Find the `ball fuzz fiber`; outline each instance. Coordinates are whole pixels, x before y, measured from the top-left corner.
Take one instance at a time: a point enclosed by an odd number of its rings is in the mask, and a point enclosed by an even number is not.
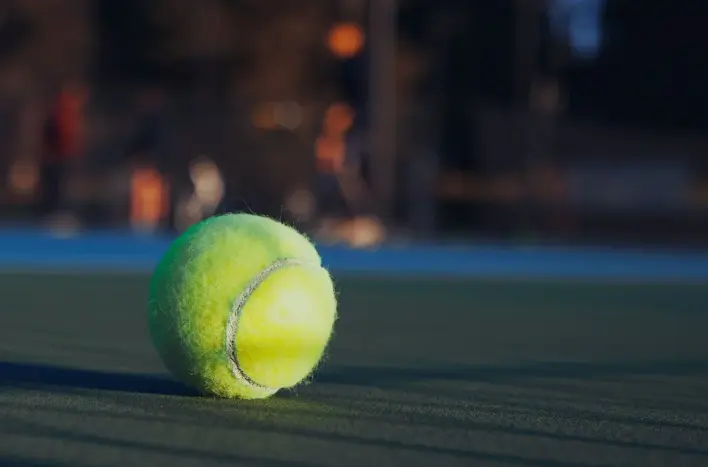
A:
[[[150,284],[148,322],[152,340],[163,362],[170,372],[184,383],[206,394],[230,398],[257,399],[267,398],[281,389],[295,386],[311,374],[323,356],[332,332],[336,316],[336,297],[331,277],[321,264],[320,256],[310,241],[294,229],[270,218],[247,214],[230,214],[210,218],[191,227],[175,240],[156,267]]]

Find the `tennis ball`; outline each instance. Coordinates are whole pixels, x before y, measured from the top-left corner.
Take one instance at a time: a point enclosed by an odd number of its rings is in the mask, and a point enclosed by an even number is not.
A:
[[[205,394],[228,398],[259,399],[267,398],[281,389],[293,387],[308,377],[322,358],[333,331],[337,305],[333,282],[327,270],[322,267],[319,253],[308,239],[292,228],[272,219],[249,214],[229,214],[210,218],[192,226],[174,241],[156,267],[151,280],[149,293],[148,320],[151,338],[165,366],[179,380]]]

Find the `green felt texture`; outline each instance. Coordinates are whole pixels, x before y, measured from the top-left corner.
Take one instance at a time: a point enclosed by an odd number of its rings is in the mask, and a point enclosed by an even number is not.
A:
[[[269,397],[281,388],[293,386],[307,377],[321,359],[329,341],[336,316],[336,302],[334,288],[328,272],[322,267],[318,252],[310,241],[294,229],[272,219],[248,214],[229,214],[208,219],[191,227],[173,243],[155,269],[150,284],[148,322],[152,341],[166,367],[180,380],[204,393],[223,397],[253,399]],[[249,378],[268,389],[250,385],[234,376],[229,368],[226,341],[226,327],[234,302],[257,275],[275,261],[283,259],[300,259],[305,266],[288,266],[271,274],[252,294],[242,311],[236,336],[236,356],[242,369]]]

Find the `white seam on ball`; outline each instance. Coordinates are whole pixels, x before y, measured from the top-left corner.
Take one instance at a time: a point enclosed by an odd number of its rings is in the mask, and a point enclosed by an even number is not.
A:
[[[285,267],[296,265],[309,265],[308,263],[297,259],[280,259],[275,261],[257,274],[247,285],[232,305],[226,328],[226,350],[230,369],[233,376],[240,381],[245,383],[249,386],[260,389],[270,391],[274,391],[281,388],[271,388],[258,383],[245,374],[239,364],[236,354],[236,336],[241,314],[250,296],[267,277],[274,272]]]

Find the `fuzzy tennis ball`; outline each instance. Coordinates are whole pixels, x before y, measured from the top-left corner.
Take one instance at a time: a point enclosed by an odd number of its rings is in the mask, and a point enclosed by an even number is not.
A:
[[[337,305],[333,282],[327,270],[322,267],[320,256],[310,241],[294,229],[270,218],[247,214],[228,214],[207,219],[191,227],[175,240],[156,267],[150,284],[148,320],[151,338],[163,362],[170,372],[183,382],[205,394],[231,398],[256,399],[267,398],[281,389],[293,387],[308,377],[322,358],[333,331]]]

